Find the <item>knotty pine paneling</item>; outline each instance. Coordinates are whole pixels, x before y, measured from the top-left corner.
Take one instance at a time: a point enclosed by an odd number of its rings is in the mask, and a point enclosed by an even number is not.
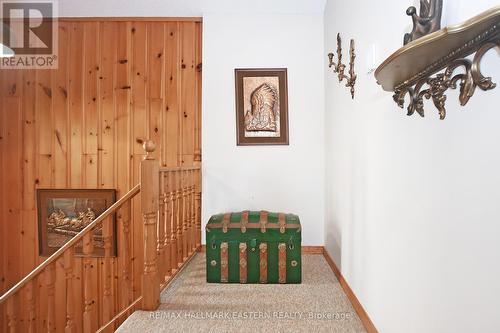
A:
[[[163,166],[193,165],[195,151],[201,148],[201,22],[193,20],[184,21],[104,20],[65,19],[59,22],[59,68],[55,70],[0,70],[0,293],[6,290],[46,258],[38,257],[38,238],[35,194],[37,188],[116,188],[118,198],[139,182],[139,164],[144,154],[139,142],[149,137],[157,143],[155,156]],[[124,206],[117,215],[118,255],[112,262],[113,309],[116,314],[140,295],[143,252],[140,204],[136,199],[131,205]],[[72,293],[74,301],[75,327],[81,328],[83,306],[82,260],[75,261],[73,290],[66,290],[63,284],[56,286],[56,332],[63,332],[66,318],[65,307],[67,293]],[[46,282],[42,276],[35,285],[36,317],[45,318],[48,310],[43,305],[47,297]],[[104,276],[103,260],[95,258],[92,267],[92,285],[95,290],[102,288]],[[102,299],[95,299],[93,314],[97,324],[103,324]],[[64,278],[63,260],[56,262],[56,278]],[[46,321],[40,320],[39,330],[47,330]],[[2,320],[0,331],[6,331],[6,321]],[[26,296],[22,297],[19,307],[23,309]],[[20,322],[20,332],[26,324],[24,320]]]

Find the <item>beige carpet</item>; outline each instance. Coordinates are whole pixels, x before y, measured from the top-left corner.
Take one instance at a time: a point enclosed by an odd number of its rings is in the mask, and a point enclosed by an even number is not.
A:
[[[205,282],[205,254],[197,254],[185,269],[161,295],[161,305],[158,311],[152,312],[137,311],[125,321],[117,331],[122,333],[135,332],[147,333],[152,332],[312,332],[343,332],[356,333],[365,332],[364,328],[336,278],[322,255],[304,255],[302,260],[303,268],[303,283],[299,285],[221,284],[209,284]]]

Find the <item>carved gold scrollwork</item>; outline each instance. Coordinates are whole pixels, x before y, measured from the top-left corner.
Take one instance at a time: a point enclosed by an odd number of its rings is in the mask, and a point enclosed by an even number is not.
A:
[[[333,69],[334,73],[337,73],[338,75],[339,82],[346,81],[345,86],[350,88],[350,92],[353,100],[354,98],[355,90],[355,86],[357,75],[355,74],[354,65],[356,55],[355,54],[354,40],[352,38],[350,41],[350,46],[349,53],[350,57],[349,68],[349,76],[344,73],[346,66],[342,62],[342,41],[340,35],[341,34],[337,34],[337,64],[333,60],[334,56],[333,52],[328,54],[329,62],[329,67]]]
[[[440,73],[433,77],[428,77],[419,81],[413,86],[404,86],[396,88],[393,98],[399,107],[404,108],[406,95],[409,95],[409,103],[407,107],[409,117],[416,112],[424,118],[424,99],[432,99],[434,105],[437,109],[441,119],[445,119],[446,115],[446,110],[445,106],[447,98],[445,92],[449,89],[457,89],[458,84],[460,88],[459,102],[462,106],[466,105],[469,100],[473,95],[477,86],[484,91],[494,89],[496,85],[490,77],[484,77],[481,72],[480,65],[482,58],[488,51],[496,47],[500,49],[500,39],[484,44],[476,53],[472,61],[465,59],[456,59],[450,63],[443,73]],[[454,74],[459,68],[463,68],[463,72],[455,75]]]

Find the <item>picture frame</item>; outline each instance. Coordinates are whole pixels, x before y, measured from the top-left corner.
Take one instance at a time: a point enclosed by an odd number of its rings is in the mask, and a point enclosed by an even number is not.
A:
[[[235,69],[235,94],[236,110],[237,146],[263,145],[289,145],[288,120],[288,103],[287,68],[276,68],[260,69],[257,68],[253,69]]]
[[[38,226],[39,256],[49,256],[55,252],[68,241],[110,207],[116,200],[116,191],[113,189],[37,189],[37,206]],[[104,257],[104,245],[102,232],[102,228],[96,227],[93,231],[93,237],[94,251],[91,257]],[[117,235],[115,213],[111,217],[112,229],[112,236],[111,257],[117,257]],[[83,256],[82,246],[82,242],[78,242],[75,247],[75,255],[79,256]],[[103,221],[103,223],[109,223],[109,221]]]

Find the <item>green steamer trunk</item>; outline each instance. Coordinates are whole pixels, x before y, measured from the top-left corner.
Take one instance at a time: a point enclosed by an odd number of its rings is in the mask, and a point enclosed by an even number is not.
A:
[[[211,217],[206,227],[206,262],[207,282],[218,283],[286,283],[294,284],[301,283],[301,230],[300,221],[297,215],[278,213],[272,213],[264,211],[244,211],[244,212],[220,214]]]

